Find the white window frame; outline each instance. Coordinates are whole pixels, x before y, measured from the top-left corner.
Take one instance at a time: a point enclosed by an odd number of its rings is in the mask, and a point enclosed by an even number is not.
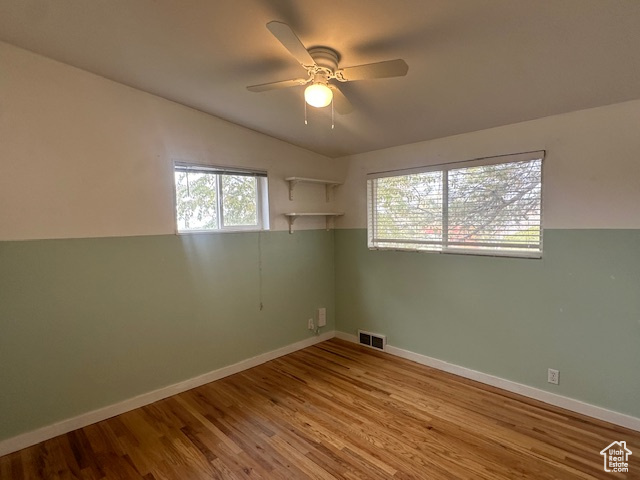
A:
[[[370,250],[393,250],[434,253],[516,257],[527,258],[541,258],[543,247],[543,227],[544,161],[546,150],[535,151],[487,157],[464,161],[378,172],[367,174],[367,227],[368,246]],[[377,196],[375,179],[402,176],[436,171],[443,173],[442,186],[443,203],[442,208],[442,224],[443,232],[448,230],[448,171],[481,166],[486,166],[529,161],[541,159],[540,223],[540,236],[539,249],[523,250],[518,251],[493,249],[478,250],[461,246],[451,246],[447,244],[447,236],[443,235],[442,242],[398,239],[394,240],[386,239],[376,239],[373,232],[377,232],[377,212],[374,207]],[[394,246],[386,246],[379,244],[386,242],[400,244],[404,243],[408,244],[441,245],[441,249],[423,249],[409,246],[405,248]]]
[[[172,177],[174,198],[174,214],[176,233],[180,235],[198,233],[243,232],[270,230],[269,213],[268,173],[262,170],[212,165],[178,161],[173,161]],[[216,196],[218,219],[218,228],[184,230],[179,228],[177,213],[177,196],[175,174],[178,168],[194,170],[194,172],[205,173],[216,175]],[[254,176],[256,179],[257,225],[246,225],[228,226],[224,224],[224,204],[222,192],[222,176],[227,175],[235,175]]]

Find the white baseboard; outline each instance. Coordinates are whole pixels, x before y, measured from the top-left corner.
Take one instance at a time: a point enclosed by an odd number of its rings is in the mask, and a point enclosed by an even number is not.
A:
[[[262,364],[266,362],[335,337],[335,332],[330,331],[242,361],[175,384],[142,394],[115,404],[82,414],[78,416],[7,439],[0,441],[0,456],[14,452],[52,438],[115,416],[197,387]]]
[[[613,411],[560,395],[484,373],[424,355],[416,353],[386,344],[384,349],[387,353],[413,361],[417,363],[431,367],[518,394],[578,413],[628,428],[633,430],[640,431],[640,419],[632,416]],[[349,342],[358,343],[358,339],[356,335],[335,331],[335,337]]]
[[[132,410],[262,364],[266,362],[335,337],[358,344],[356,335],[331,331],[295,343],[239,362],[178,383],[143,394],[42,428],[0,441],[0,457],[52,438]],[[628,428],[640,431],[640,418],[609,410],[573,399],[483,373],[410,351],[387,345],[384,352],[425,365],[544,402],[556,406]]]

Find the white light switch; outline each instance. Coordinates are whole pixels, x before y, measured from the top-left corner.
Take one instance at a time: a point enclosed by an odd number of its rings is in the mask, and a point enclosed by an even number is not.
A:
[[[326,308],[323,307],[318,309],[318,326],[321,327],[326,326]]]

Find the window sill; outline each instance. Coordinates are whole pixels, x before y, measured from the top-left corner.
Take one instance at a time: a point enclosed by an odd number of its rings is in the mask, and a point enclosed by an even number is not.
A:
[[[213,230],[198,230],[176,231],[176,235],[180,236],[185,235],[217,234],[238,233],[255,233],[266,232],[270,229],[248,228],[246,229],[235,229]]]
[[[473,251],[456,249],[436,250],[392,247],[370,246],[369,245],[368,250],[391,251],[437,254],[448,255],[480,256],[485,257],[498,257],[511,258],[534,259],[542,259],[542,252],[538,251],[532,252],[511,252],[489,251]]]

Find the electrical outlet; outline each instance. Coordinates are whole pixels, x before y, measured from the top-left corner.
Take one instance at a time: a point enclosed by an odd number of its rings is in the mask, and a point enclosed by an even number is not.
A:
[[[549,368],[548,371],[548,383],[554,384],[557,385],[559,384],[559,370],[557,370]]]
[[[309,318],[308,321],[308,329],[310,330],[314,330],[314,320],[311,318]]]
[[[322,307],[323,308],[318,308],[318,327],[322,327],[326,326],[326,308]]]

